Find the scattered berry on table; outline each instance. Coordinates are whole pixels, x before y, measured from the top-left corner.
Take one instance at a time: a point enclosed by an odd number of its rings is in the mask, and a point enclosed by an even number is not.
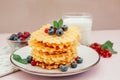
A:
[[[76,62],[72,62],[71,64],[71,68],[76,68],[77,67],[77,63]]]
[[[66,72],[68,70],[68,66],[64,64],[65,65],[61,65],[60,68],[60,69],[62,72]]]
[[[109,52],[108,55],[108,57],[111,57],[112,55],[113,54]]]
[[[102,48],[101,44],[96,43],[92,43],[94,44],[90,45],[91,48],[98,52],[98,54],[104,58],[109,58],[113,55],[112,54],[108,49],[102,49]]]

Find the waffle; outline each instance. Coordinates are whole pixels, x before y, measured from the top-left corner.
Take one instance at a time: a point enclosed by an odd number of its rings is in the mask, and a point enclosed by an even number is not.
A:
[[[55,44],[51,44],[50,46],[50,43],[48,47],[46,44],[47,43],[42,43],[42,44],[38,42],[39,43],[35,42],[31,43],[33,42],[31,41],[30,45],[32,48],[33,49],[43,52],[48,53],[46,52],[50,52],[47,54],[54,54],[58,53],[58,54],[62,52],[65,52],[70,50],[74,50],[75,46],[78,45],[76,42],[73,42],[77,44],[70,44],[72,45],[68,44],[67,45],[61,44],[57,45]]]
[[[49,36],[51,35],[47,34],[44,32],[45,28],[48,28],[52,25],[48,24],[48,25],[44,25],[43,27],[36,31],[31,34],[33,35],[31,35],[33,39],[34,41],[34,39],[38,41],[42,41],[44,43],[51,43],[49,44],[53,43],[58,44],[64,43],[62,44],[71,43],[75,41],[75,40],[80,38],[79,33],[79,29],[73,26],[70,26],[68,30],[63,33],[65,34],[60,37],[55,35]]]
[[[48,55],[43,53],[39,54],[39,53],[34,51],[33,53],[32,51],[32,55],[35,60],[40,62],[44,62],[46,64],[51,64],[55,63],[56,64],[61,64],[59,63],[64,64],[63,62],[71,62],[71,60],[75,58],[77,55],[73,53],[67,53],[56,55]]]
[[[46,25],[43,26],[43,27],[36,31],[31,34],[31,37],[28,43],[29,45],[32,49],[32,54],[33,58],[37,63],[37,65],[43,68],[48,69],[56,69],[60,67],[60,65],[65,64],[69,66],[74,60],[75,62],[75,58],[77,57],[77,51],[76,49],[77,45],[80,45],[78,41],[78,39],[80,39],[79,29],[77,29],[77,28],[73,26],[69,26],[67,31],[65,31],[63,35],[59,37],[54,34],[55,35],[50,35],[44,32],[45,28],[48,28],[52,25],[48,24]]]

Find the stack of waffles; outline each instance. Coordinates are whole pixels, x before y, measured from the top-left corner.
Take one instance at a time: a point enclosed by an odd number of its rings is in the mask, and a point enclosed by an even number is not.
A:
[[[78,39],[80,39],[79,29],[77,29],[77,28],[73,26],[69,26],[67,32],[66,30],[62,36],[51,35],[47,34],[44,32],[46,28],[48,28],[52,25],[48,24],[46,25],[45,25],[38,30],[32,33],[31,36],[31,37],[28,43],[29,45],[32,49],[32,55],[33,59],[37,62],[37,65],[43,68],[48,69],[56,69],[60,67],[60,65],[65,64],[69,66],[70,66],[70,64],[74,61],[77,56],[77,50],[76,48],[79,44]]]

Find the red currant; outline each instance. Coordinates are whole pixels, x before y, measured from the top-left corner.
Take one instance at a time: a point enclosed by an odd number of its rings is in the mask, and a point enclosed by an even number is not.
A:
[[[93,45],[98,46],[99,46],[99,44],[95,42]]]
[[[49,28],[45,28],[45,31],[43,32],[48,33]]]
[[[18,34],[18,36],[19,38],[24,36],[23,35],[22,33],[20,34]]]
[[[32,66],[36,66],[36,64],[35,60],[32,60],[31,63]]]
[[[96,46],[94,45],[89,46],[93,49],[96,49]]]
[[[96,43],[93,43],[90,47],[98,52],[99,55],[105,58],[111,57],[112,55],[112,53],[107,49],[103,50],[100,44]]]
[[[108,57],[111,57],[112,55],[113,54],[109,52],[108,55]]]
[[[104,52],[107,53],[110,51],[107,49],[105,49]]]
[[[96,50],[99,51],[101,50],[101,46],[99,45],[100,46],[96,46]]]
[[[54,28],[54,33],[56,33],[57,28]]]
[[[78,55],[75,59],[76,62],[78,58],[80,58]]]
[[[104,52],[102,50],[98,53],[101,55],[103,55]]]
[[[30,33],[28,32],[24,32],[24,35],[22,35],[26,38],[30,36]]]
[[[107,55],[103,55],[104,58],[107,58]]]
[[[20,37],[20,39],[22,42],[26,40],[26,38],[22,37]]]

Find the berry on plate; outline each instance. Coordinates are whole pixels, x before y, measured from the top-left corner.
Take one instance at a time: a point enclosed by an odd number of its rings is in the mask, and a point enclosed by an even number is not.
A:
[[[72,62],[71,64],[71,68],[76,68],[77,67],[77,63],[76,62]]]
[[[45,31],[43,32],[48,33],[49,28],[45,28]]]
[[[55,21],[57,20],[53,21],[53,25],[51,26],[48,27],[50,28],[45,28],[44,32],[49,34],[50,35],[57,34],[55,35],[59,36],[63,35],[64,31],[67,31],[68,27],[67,25],[63,25],[63,20],[61,18],[59,21]]]
[[[63,34],[63,30],[61,28],[56,30],[56,34],[57,36],[61,36]]]
[[[62,72],[66,72],[68,70],[68,66],[64,64],[65,65],[61,65],[60,68],[60,69]]]
[[[50,26],[50,29],[54,29],[54,27],[52,26]]]
[[[32,60],[34,58],[31,56],[27,56],[27,60],[29,64]]]
[[[33,60],[30,62],[32,66],[36,66],[36,64],[35,60]]]
[[[79,57],[77,57],[76,60],[77,63],[80,64],[83,62],[83,58]]]
[[[54,33],[54,29],[49,29],[48,32],[49,35],[53,35]]]
[[[63,31],[67,31],[68,27],[67,25],[63,25],[62,27]]]

